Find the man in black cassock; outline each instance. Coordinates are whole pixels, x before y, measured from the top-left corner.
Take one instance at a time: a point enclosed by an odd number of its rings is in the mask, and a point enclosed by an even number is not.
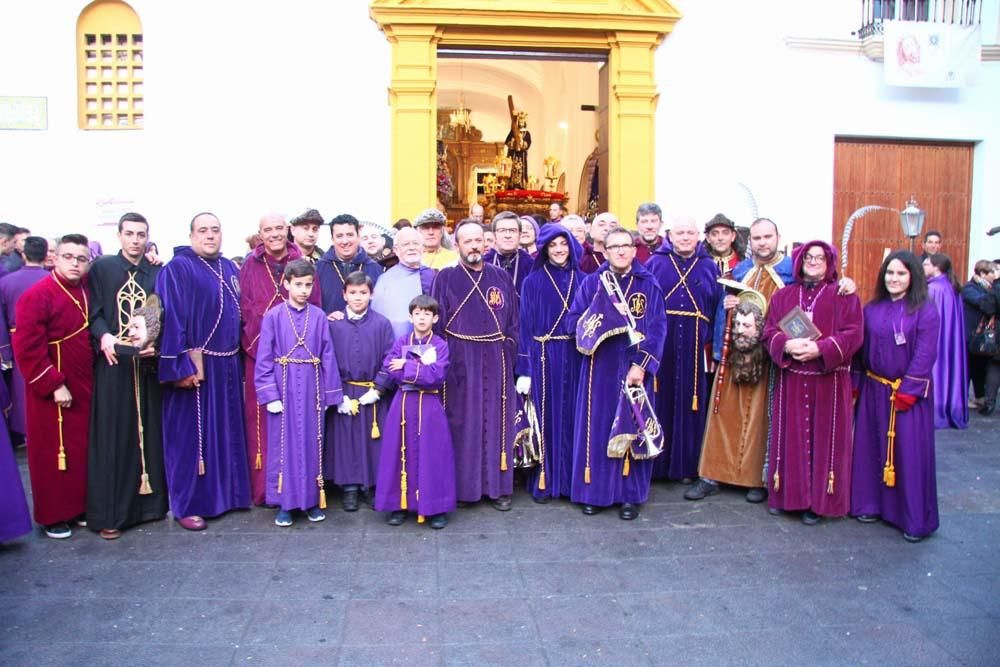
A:
[[[117,228],[122,250],[115,255],[101,257],[94,262],[89,272],[90,332],[100,352],[96,357],[91,415],[87,499],[88,526],[106,539],[117,539],[124,529],[142,522],[163,519],[168,509],[161,436],[161,397],[157,368],[155,330],[152,341],[133,338],[147,318],[136,311],[149,305],[160,267],[151,265],[144,256],[148,233],[148,223],[142,215],[130,212],[123,215]]]

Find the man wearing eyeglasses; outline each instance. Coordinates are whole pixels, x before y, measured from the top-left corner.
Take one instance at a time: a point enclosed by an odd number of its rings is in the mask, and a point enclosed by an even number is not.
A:
[[[17,326],[12,339],[16,364],[21,368],[27,383],[28,460],[34,506],[34,517],[50,538],[63,539],[71,536],[70,521],[85,526],[89,431],[94,355],[88,331],[89,303],[85,276],[90,260],[87,237],[77,234],[62,236],[56,248],[55,267],[49,278],[39,281],[23,294],[15,309]]]
[[[388,319],[393,327],[393,335],[397,339],[413,330],[409,315],[409,303],[416,296],[422,294],[430,294],[436,271],[422,264],[423,254],[423,242],[420,232],[410,227],[403,227],[394,238],[394,249],[400,263],[386,271],[375,286],[371,303],[371,308]]]
[[[511,211],[504,211],[494,217],[492,223],[496,241],[495,248],[486,251],[484,258],[485,262],[504,269],[511,277],[514,283],[516,294],[520,294],[524,279],[530,271],[533,263],[531,255],[525,250],[520,247],[520,219],[517,214]]]

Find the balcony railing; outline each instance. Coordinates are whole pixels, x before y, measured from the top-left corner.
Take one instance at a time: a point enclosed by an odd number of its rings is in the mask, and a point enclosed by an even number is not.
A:
[[[971,26],[980,24],[984,0],[862,0],[862,25],[856,34],[862,39],[883,34],[883,21],[887,20],[932,22],[945,24]]]

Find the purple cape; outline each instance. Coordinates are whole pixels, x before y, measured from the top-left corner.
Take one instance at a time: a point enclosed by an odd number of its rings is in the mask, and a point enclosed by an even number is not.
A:
[[[665,313],[657,304],[662,304],[663,296],[655,279],[641,264],[634,260],[630,272],[622,278],[617,278],[636,319],[637,330],[646,337],[638,346],[631,346],[625,332],[612,335],[599,344],[593,354],[583,358],[576,403],[571,490],[572,502],[603,506],[626,502],[636,504],[643,504],[647,500],[654,459],[629,460],[629,472],[625,475],[624,460],[606,456],[616,409],[624,382],[631,365],[638,365],[646,371],[644,383],[647,394],[652,395],[653,377],[659,368],[666,328]],[[600,282],[600,274],[611,269],[604,262],[597,272],[587,277],[575,295],[569,319],[576,325],[603,288]]]
[[[968,393],[967,350],[965,336],[965,325],[962,301],[947,276],[941,275],[928,280],[928,295],[938,308],[941,329],[938,339],[938,354],[933,370],[935,392],[934,415],[934,428],[939,429],[949,428],[962,429],[968,428]]]
[[[403,509],[403,498],[406,497],[406,509],[422,516],[431,516],[452,511],[456,505],[456,485],[455,462],[448,422],[441,401],[445,378],[449,365],[449,349],[444,340],[437,334],[422,342],[436,349],[437,360],[426,365],[413,354],[404,354],[404,347],[421,343],[415,336],[408,335],[398,339],[385,359],[384,370],[400,388],[394,396],[385,421],[376,488],[375,509],[379,511],[395,511]],[[389,370],[390,361],[405,357],[406,364],[398,371]]]
[[[372,383],[384,394],[375,404],[360,407],[357,415],[341,415],[334,409],[327,412],[327,431],[325,477],[340,485],[359,485],[366,488],[374,486],[378,468],[378,459],[382,444],[381,437],[373,437],[374,425],[381,432],[385,424],[387,406],[391,399],[388,391],[392,384],[388,375],[383,369],[383,362],[393,343],[392,327],[386,318],[369,308],[360,320],[345,319],[329,322],[344,395],[356,400],[370,389],[361,383]]]
[[[182,389],[166,384],[163,393],[163,435],[164,455],[171,510],[176,518],[194,515],[213,517],[235,508],[250,506],[249,471],[244,423],[242,370],[238,355],[240,334],[239,282],[237,268],[229,259],[203,260],[185,245],[175,248],[173,258],[158,275],[155,291],[160,297],[164,310],[159,377],[163,383],[173,383],[193,375],[196,369],[188,354],[192,348],[204,348],[203,357],[205,380],[198,389]],[[199,452],[204,462],[205,475],[199,475]]]
[[[511,494],[513,489],[513,472],[512,447],[514,436],[513,423],[517,405],[514,386],[513,368],[516,360],[519,323],[518,299],[509,275],[500,268],[484,263],[481,271],[472,271],[463,265],[441,269],[434,283],[432,294],[441,306],[437,332],[445,336],[451,360],[448,370],[443,399],[451,430],[456,462],[458,500],[477,503],[484,495],[493,499]]]
[[[664,295],[667,327],[663,354],[671,352],[673,364],[662,364],[654,387],[655,397],[651,397],[665,435],[665,452],[655,460],[653,474],[656,479],[668,478],[677,480],[696,477],[707,415],[710,409],[708,398],[710,388],[706,372],[706,348],[712,340],[714,318],[722,290],[716,281],[719,277],[718,267],[700,244],[692,257],[683,258],[666,244],[658,249],[645,265],[656,279]]]
[[[860,391],[857,403],[851,506],[851,515],[876,515],[910,535],[922,537],[932,534],[939,526],[936,485],[934,414],[934,387],[931,379],[938,348],[939,317],[936,305],[929,299],[913,313],[906,312],[905,300],[872,302],[864,308],[865,341],[852,369],[856,386]],[[890,380],[902,379],[898,392],[918,397],[916,404],[908,410],[895,413],[895,487],[887,487],[883,482],[883,468],[886,462],[890,411],[890,388],[867,376],[866,370]],[[897,345],[896,336],[900,331],[905,340],[903,345]]]

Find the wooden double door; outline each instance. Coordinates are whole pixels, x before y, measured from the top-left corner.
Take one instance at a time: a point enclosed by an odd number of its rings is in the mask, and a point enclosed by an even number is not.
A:
[[[958,280],[964,283],[968,276],[972,182],[973,144],[953,142],[920,142],[847,138],[837,138],[835,148],[833,239],[839,250],[846,221],[855,210],[865,205],[879,205],[901,210],[912,195],[926,215],[923,231],[938,230],[943,238],[942,252],[950,256]],[[885,251],[909,247],[909,240],[904,236],[897,213],[889,211],[874,211],[855,223],[848,249],[849,255],[848,275],[857,281],[862,302],[867,302],[874,294],[874,285]],[[915,252],[920,255],[922,235],[916,240]]]

